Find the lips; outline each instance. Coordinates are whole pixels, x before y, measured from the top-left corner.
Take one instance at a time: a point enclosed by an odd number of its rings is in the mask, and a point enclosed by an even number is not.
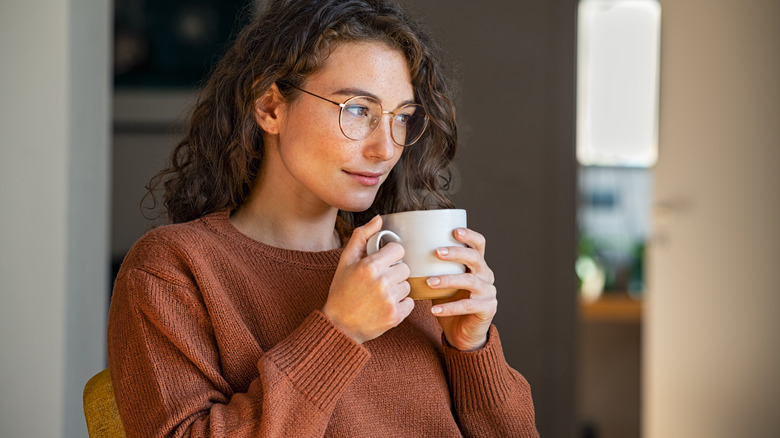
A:
[[[355,172],[345,171],[350,177],[358,182],[363,185],[368,186],[372,186],[377,185],[380,181],[383,173],[379,172],[363,172],[365,171]]]

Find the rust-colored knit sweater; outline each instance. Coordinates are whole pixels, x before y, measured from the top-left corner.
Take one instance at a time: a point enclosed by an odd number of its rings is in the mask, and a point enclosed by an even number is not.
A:
[[[440,327],[430,312],[431,301],[418,301],[413,312],[403,323],[374,340],[359,345],[335,327],[319,310],[324,304],[342,250],[307,252],[277,249],[253,240],[237,231],[229,222],[227,210],[188,223],[161,227],[145,235],[128,254],[118,276],[111,305],[108,333],[108,359],[119,409],[128,436],[323,437],[535,437],[534,411],[529,386],[522,376],[506,364],[495,327],[491,327],[487,346],[475,352],[461,352],[444,345]]]

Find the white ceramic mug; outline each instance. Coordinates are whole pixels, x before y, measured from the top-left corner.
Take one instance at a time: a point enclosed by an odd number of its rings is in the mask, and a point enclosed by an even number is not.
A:
[[[402,245],[405,251],[402,261],[408,265],[411,271],[408,280],[411,287],[410,297],[418,300],[451,297],[458,289],[431,289],[426,281],[429,276],[465,273],[465,265],[458,263],[439,259],[436,255],[436,248],[452,246],[466,246],[454,238],[453,231],[457,228],[467,226],[465,209],[439,209],[437,210],[418,210],[382,215],[382,230],[370,237],[367,243],[367,254],[373,254],[389,242],[396,242]]]

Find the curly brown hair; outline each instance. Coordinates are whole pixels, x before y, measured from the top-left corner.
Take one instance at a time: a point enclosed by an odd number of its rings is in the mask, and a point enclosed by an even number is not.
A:
[[[457,146],[457,132],[454,107],[450,97],[450,86],[443,73],[438,48],[417,23],[407,17],[398,6],[386,0],[271,0],[265,11],[240,32],[232,46],[218,64],[199,95],[187,131],[172,153],[167,167],[153,177],[146,189],[156,205],[155,192],[163,185],[163,204],[171,222],[185,222],[228,207],[235,209],[245,201],[260,168],[264,150],[263,132],[255,120],[255,103],[276,82],[284,99],[294,100],[300,93],[295,89],[320,68],[334,47],[339,43],[366,40],[380,41],[400,51],[407,60],[416,101],[426,108],[431,121],[425,135],[415,145],[404,149],[402,156],[379,190],[372,206],[364,212],[339,211],[339,215],[352,226],[361,225],[377,214],[435,207],[452,208],[452,203],[447,194],[452,177],[451,168]]]

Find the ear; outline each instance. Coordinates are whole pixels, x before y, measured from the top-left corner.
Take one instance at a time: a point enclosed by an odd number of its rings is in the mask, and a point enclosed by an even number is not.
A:
[[[279,134],[281,121],[280,115],[285,106],[280,93],[276,84],[274,83],[265,94],[256,100],[254,109],[256,121],[263,131],[269,134]]]

